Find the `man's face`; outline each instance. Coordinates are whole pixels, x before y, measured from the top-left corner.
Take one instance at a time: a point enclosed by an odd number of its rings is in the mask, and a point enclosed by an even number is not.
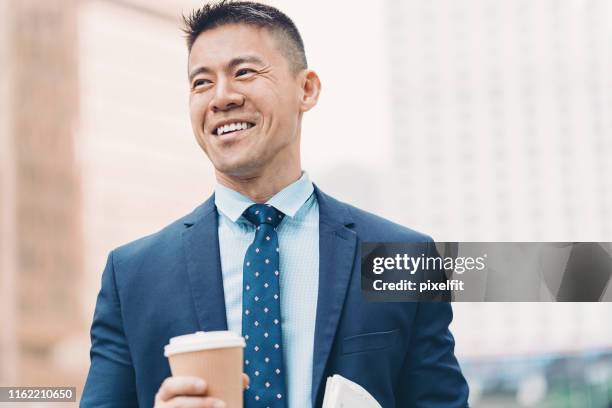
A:
[[[194,43],[189,58],[190,94],[190,114],[193,131],[199,144],[207,154],[217,171],[227,175],[248,177],[255,174],[265,166],[275,163],[275,168],[281,170],[284,163],[299,158],[299,143],[301,114],[303,110],[301,99],[303,94],[301,86],[303,76],[292,73],[288,61],[280,50],[276,38],[267,29],[246,25],[231,24],[211,29],[200,34]]]

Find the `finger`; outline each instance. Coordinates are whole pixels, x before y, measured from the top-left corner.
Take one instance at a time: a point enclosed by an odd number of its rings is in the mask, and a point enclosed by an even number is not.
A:
[[[226,408],[226,404],[221,400],[215,398],[209,397],[200,397],[180,396],[172,399],[166,403],[172,408]]]
[[[242,375],[243,383],[243,388],[245,388],[246,389],[250,382],[250,380],[247,374],[243,373]]]
[[[169,377],[164,380],[155,398],[162,401],[166,401],[178,395],[204,395],[206,390],[206,385],[205,381],[197,377],[183,377]]]

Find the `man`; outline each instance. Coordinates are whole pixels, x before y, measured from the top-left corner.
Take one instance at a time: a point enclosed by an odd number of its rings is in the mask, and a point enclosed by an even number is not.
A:
[[[217,407],[225,404],[206,396],[206,385],[190,377],[172,377],[162,349],[171,337],[201,330],[232,330],[246,337],[245,370],[251,381],[245,393],[245,407],[319,407],[322,402],[326,377],[337,373],[365,387],[385,407],[466,407],[468,390],[453,353],[454,343],[448,327],[453,315],[449,303],[364,303],[360,291],[359,243],[365,241],[423,242],[424,252],[433,247],[430,238],[357,209],[327,196],[311,183],[300,162],[301,116],[316,105],[321,86],[316,72],[308,69],[301,37],[291,20],[275,8],[251,2],[223,2],[203,7],[186,19],[189,53],[190,115],[195,138],[214,166],[218,183],[214,195],[190,214],[156,233],[112,251],[104,272],[91,331],[91,365],[81,404],[87,407],[135,406],[146,407]],[[259,347],[267,347],[266,354],[258,353]]]

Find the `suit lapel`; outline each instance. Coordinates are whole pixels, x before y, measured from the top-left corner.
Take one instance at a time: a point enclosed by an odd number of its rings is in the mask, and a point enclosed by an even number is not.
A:
[[[183,232],[182,236],[185,253],[187,271],[190,282],[191,292],[200,328],[205,331],[220,330],[227,330],[227,325],[218,237],[218,225],[217,214],[213,195],[184,221],[186,228]]]
[[[315,329],[311,399],[314,406],[322,384],[324,372],[330,353],[348,289],[357,249],[357,237],[355,232],[348,228],[353,223],[345,205],[324,194],[315,185],[315,192],[319,206],[319,285]],[[184,223],[186,227],[182,235],[187,271],[190,282],[191,291],[201,331],[227,330],[227,324],[219,248],[217,212],[214,203],[214,195],[187,217]]]
[[[314,344],[312,383],[312,393],[311,398],[314,407],[323,380],[323,376],[343,307],[353,267],[357,245],[357,238],[356,233],[346,227],[352,224],[348,211],[345,205],[324,194],[315,186],[315,191],[319,206],[319,250],[320,254],[319,273],[319,283]]]

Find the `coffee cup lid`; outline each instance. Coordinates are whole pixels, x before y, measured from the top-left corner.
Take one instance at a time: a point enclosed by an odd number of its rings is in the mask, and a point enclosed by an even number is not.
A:
[[[183,335],[171,338],[169,344],[164,347],[164,354],[166,357],[175,354],[203,350],[220,348],[241,347],[245,347],[245,343],[244,338],[230,331],[211,331],[207,332],[199,331],[192,334]]]

